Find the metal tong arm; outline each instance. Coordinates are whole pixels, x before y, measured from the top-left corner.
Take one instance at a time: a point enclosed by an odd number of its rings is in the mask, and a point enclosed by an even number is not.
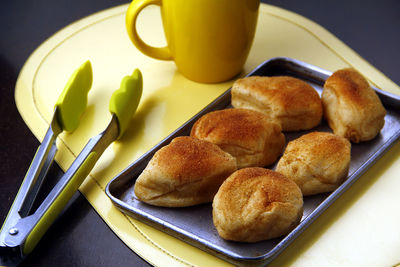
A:
[[[56,141],[57,136],[63,131],[59,125],[56,116],[57,109],[56,108],[53,118],[42,142],[38,148],[15,199],[13,204],[2,227],[2,231],[0,233],[0,245],[4,245],[5,237],[9,234],[10,230],[13,232],[13,226],[23,217],[28,215],[36,198],[45,177],[53,161],[56,153],[57,152]]]
[[[58,111],[56,107],[54,114],[54,116],[50,124],[50,126],[44,138],[42,143],[39,147],[37,152],[26,175],[29,180],[29,184],[26,189],[26,193],[24,198],[18,211],[21,217],[27,216],[31,210],[33,203],[35,200],[44,179],[51,165],[54,160],[55,155],[57,151],[56,140],[57,137],[63,130],[58,123],[58,120],[55,118]]]
[[[19,220],[12,229],[12,232],[5,238],[5,245],[11,247],[20,246],[22,256],[30,253],[58,215],[66,205],[70,199],[90,172],[99,158],[108,146],[110,144],[117,139],[119,132],[117,118],[113,115],[111,121],[105,131],[90,139],[88,143],[75,160],[70,167],[58,182],[38,208],[33,214]]]

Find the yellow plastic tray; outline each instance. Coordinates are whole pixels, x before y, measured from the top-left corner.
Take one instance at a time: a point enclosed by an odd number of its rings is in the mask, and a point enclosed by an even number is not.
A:
[[[24,66],[17,81],[15,95],[18,110],[28,126],[38,139],[42,140],[51,118],[54,104],[72,71],[87,59],[92,61],[94,75],[93,86],[89,94],[88,108],[81,120],[80,128],[72,134],[62,134],[58,140],[59,150],[56,160],[63,169],[67,169],[89,138],[103,130],[110,118],[108,110],[108,100],[123,76],[131,73],[134,68],[140,68],[143,74],[144,84],[143,98],[136,115],[128,127],[126,135],[118,143],[114,143],[104,154],[82,186],[80,190],[115,233],[133,250],[152,264],[166,266],[223,266],[227,263],[150,227],[123,214],[115,208],[105,194],[104,189],[107,183],[133,161],[183,123],[228,88],[234,81],[217,84],[200,84],[188,80],[178,73],[172,62],[154,60],[141,54],[131,43],[125,31],[124,18],[127,4],[97,13],[76,22],[61,30],[41,45],[30,57]],[[399,228],[400,214],[392,208],[400,205],[400,195],[396,191],[400,186],[400,180],[397,176],[400,171],[400,144],[398,143],[380,160],[272,263],[273,267],[291,264],[295,266],[355,266],[390,266],[400,262],[400,232]],[[396,94],[400,94],[400,88],[325,29],[301,16],[273,6],[262,4],[254,43],[243,72],[242,76],[267,59],[279,56],[295,58],[332,71],[351,65],[365,75],[373,85]],[[148,43],[160,45],[165,44],[158,7],[148,7],[139,18],[139,32]]]

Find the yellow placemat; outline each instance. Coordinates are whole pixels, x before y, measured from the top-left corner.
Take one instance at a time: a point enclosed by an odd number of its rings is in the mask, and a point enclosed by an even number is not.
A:
[[[33,53],[24,66],[17,82],[15,95],[17,106],[25,122],[38,139],[42,140],[51,118],[54,104],[72,71],[87,59],[91,59],[95,79],[89,97],[88,108],[81,120],[80,127],[72,134],[62,134],[58,140],[59,150],[56,160],[63,169],[67,169],[89,138],[101,132],[109,122],[108,102],[112,92],[119,87],[120,79],[137,67],[142,70],[144,81],[144,94],[136,115],[122,140],[109,147],[80,189],[92,205],[118,236],[131,248],[150,263],[165,266],[170,265],[221,266],[229,264],[221,260],[129,217],[118,211],[107,197],[104,190],[108,182],[132,162],[228,88],[234,81],[218,84],[208,85],[191,82],[177,72],[173,63],[155,60],[143,55],[131,44],[125,31],[124,18],[127,4],[97,13],[74,23],[58,32],[44,43]],[[395,146],[279,256],[270,265],[277,266],[291,264],[295,266],[355,266],[391,266],[400,262],[400,214],[395,207],[400,206],[400,182],[398,178],[400,158],[400,145],[398,141]],[[247,73],[267,59],[278,56],[292,57],[332,71],[347,66],[352,66],[368,77],[371,83],[378,87],[396,94],[400,93],[399,87],[323,28],[301,16],[276,7],[262,4],[254,43],[242,75]],[[140,33],[147,42],[162,46],[164,42],[158,7],[148,7],[139,17]]]

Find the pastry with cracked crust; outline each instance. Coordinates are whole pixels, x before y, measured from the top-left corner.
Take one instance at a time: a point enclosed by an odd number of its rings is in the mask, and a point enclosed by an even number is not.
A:
[[[244,108],[256,110],[262,112],[268,116],[270,120],[281,125],[283,131],[289,131],[308,130],[318,125],[321,121],[323,113],[321,100],[316,90],[306,82],[296,78],[287,76],[276,76],[272,77],[254,76],[250,76],[238,80],[233,84],[231,92],[232,98],[232,105],[236,108]]]
[[[376,136],[384,126],[386,111],[375,91],[370,86],[365,78],[358,72],[351,68],[345,68],[335,72],[326,80],[322,94],[322,101],[324,109],[324,115],[334,133],[344,137],[355,143],[362,141],[367,141],[372,139]]]
[[[289,142],[282,157],[280,159],[276,167],[276,171],[281,173],[294,181],[300,188],[304,196],[333,191],[346,179],[348,172],[351,156],[351,143],[345,138],[332,133],[324,132],[313,132],[304,135],[299,138]]]
[[[186,136],[174,138],[169,145],[167,145],[156,152],[135,183],[134,190],[136,197],[140,200],[151,205],[169,207],[179,207],[190,206],[203,203],[211,202],[220,185],[229,175],[237,169],[235,158],[221,149],[216,145],[209,142]]]
[[[303,197],[300,189],[292,180],[277,172],[268,169],[256,167],[241,169],[235,172],[224,181],[214,198],[213,203],[213,222],[219,234],[223,239],[235,241],[248,242],[255,242],[275,238],[287,234],[299,224],[303,213]]]
[[[282,153],[285,143],[285,137],[281,131],[281,127],[277,124],[269,121],[267,116],[260,112],[247,109],[225,109],[208,113],[200,118],[193,126],[191,132],[191,136],[214,143],[237,159],[238,168],[249,167],[262,167],[270,165],[275,162]]]

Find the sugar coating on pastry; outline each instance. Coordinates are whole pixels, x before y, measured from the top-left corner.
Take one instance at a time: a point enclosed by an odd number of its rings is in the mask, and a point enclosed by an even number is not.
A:
[[[144,170],[135,182],[134,191],[137,198],[142,201],[152,205],[170,207],[181,207],[194,205],[202,203],[211,202],[219,187],[226,178],[237,169],[236,164],[236,159],[228,153],[225,152],[216,145],[209,142],[186,136],[174,138],[170,144],[165,146],[156,152]]]
[[[291,180],[279,173],[271,170],[257,167],[239,169],[228,177],[222,185],[215,196],[213,202],[213,222],[219,234],[223,239],[244,242],[255,242],[275,238],[287,234],[298,225],[301,219],[303,211],[303,199],[301,191],[297,185]]]
[[[345,138],[332,133],[324,132],[313,132],[304,135],[299,138],[289,142],[282,157],[280,159],[276,167],[276,171],[281,173],[294,181],[300,188],[304,196],[333,191],[346,179],[351,158],[351,143]]]
[[[234,156],[237,160],[238,168],[258,166],[261,167],[267,166],[275,162],[282,153],[285,143],[285,137],[281,131],[281,127],[277,124],[269,121],[267,116],[260,112],[247,109],[225,109],[208,113],[200,118],[193,126],[191,132],[191,136],[214,143],[224,150]]]
[[[384,126],[386,111],[375,91],[370,86],[365,78],[358,72],[351,68],[345,68],[335,72],[326,80],[322,94],[322,101],[324,109],[324,115],[330,127],[335,133],[348,139],[355,143],[362,141],[367,141],[372,139],[376,136]]]
[[[250,76],[236,81],[232,87],[231,93],[232,97],[232,105],[236,108],[244,108],[256,110],[262,112],[267,115],[269,119],[281,125],[283,131],[288,131],[307,130],[316,126],[321,122],[323,110],[321,100],[316,90],[306,82],[296,78],[287,76],[264,77],[262,76]]]

